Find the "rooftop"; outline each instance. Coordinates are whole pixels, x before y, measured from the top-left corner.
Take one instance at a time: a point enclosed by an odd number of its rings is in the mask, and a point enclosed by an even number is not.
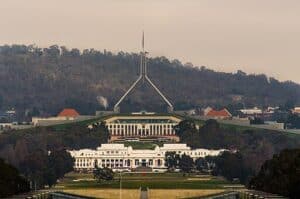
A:
[[[63,109],[58,115],[60,117],[76,117],[80,115],[75,109],[67,108]]]
[[[232,116],[227,109],[223,109],[218,111],[216,110],[212,110],[214,109],[210,110],[207,114],[207,116],[216,117],[230,117]]]

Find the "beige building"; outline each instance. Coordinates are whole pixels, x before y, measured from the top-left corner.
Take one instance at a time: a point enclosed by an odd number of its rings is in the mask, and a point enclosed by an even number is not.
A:
[[[105,120],[106,125],[110,133],[111,141],[120,139],[141,138],[163,138],[178,141],[179,139],[175,134],[174,128],[181,120],[180,118],[173,115],[157,115],[153,113],[133,113],[135,114],[125,115],[112,116]]]

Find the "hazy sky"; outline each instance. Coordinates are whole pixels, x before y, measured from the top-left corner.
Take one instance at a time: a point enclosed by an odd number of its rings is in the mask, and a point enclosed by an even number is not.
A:
[[[282,80],[290,79],[300,83],[300,0],[294,0],[148,0],[4,0],[0,0],[0,44],[35,44],[42,47],[54,44],[64,45],[70,48],[75,47],[82,49],[87,48],[93,48],[101,50],[106,49],[116,52],[120,50],[132,52],[139,52],[141,43],[141,31],[145,30],[146,42],[145,46],[152,56],[162,55],[172,59],[176,58],[183,62],[190,62],[199,66],[203,65],[219,71],[233,72],[240,68],[248,73],[264,73]]]

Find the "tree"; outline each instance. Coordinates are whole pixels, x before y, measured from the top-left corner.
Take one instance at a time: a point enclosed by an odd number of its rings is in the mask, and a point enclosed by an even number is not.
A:
[[[47,175],[45,176],[47,180],[49,186],[51,186],[55,184],[57,179],[61,178],[67,173],[73,170],[74,160],[68,152],[64,150],[60,150],[56,151],[52,151],[48,157],[48,163],[46,171],[47,169]]]
[[[70,155],[69,153],[64,150],[54,150],[49,153],[41,150],[37,150],[25,157],[23,161],[19,164],[22,172],[27,178],[36,184],[37,188],[43,188],[44,185],[49,185],[50,187],[55,184],[58,179],[62,177],[68,172],[73,170],[74,159]]]
[[[97,164],[93,172],[94,176],[95,179],[99,182],[105,181],[109,181],[113,180],[114,176],[114,175],[113,171],[109,168],[103,167],[105,168],[99,168],[98,169]]]
[[[284,105],[284,109],[287,111],[289,111],[295,107],[295,100],[291,99],[289,99],[289,101],[288,99]]]
[[[3,105],[3,98],[1,94],[0,97],[0,111]]]
[[[20,193],[27,192],[30,190],[29,183],[25,178],[21,176],[18,170],[14,167],[6,163],[5,163],[3,159],[0,159],[0,198],[6,197],[11,195]]]
[[[169,170],[173,170],[177,168],[180,160],[180,156],[177,154],[175,153],[177,152],[166,152],[165,155],[165,163]]]
[[[48,164],[47,154],[45,151],[41,150],[36,150],[25,157],[23,161],[20,162],[20,170],[27,178],[28,179],[35,184],[37,188],[43,188],[44,184],[46,184],[45,175],[43,175],[43,171],[44,173],[47,169],[47,162]]]
[[[179,167],[182,172],[189,173],[191,172],[194,166],[194,162],[192,158],[190,156],[183,154],[180,159],[179,162]]]
[[[288,128],[294,128],[299,129],[300,127],[300,117],[296,114],[289,114],[286,121],[286,124]]]
[[[249,184],[249,188],[260,190],[267,192],[278,194],[289,197],[289,198],[294,199],[299,198],[300,194],[300,149],[287,149],[282,151],[281,151],[279,155],[274,155],[272,159],[265,162],[262,166],[259,172],[256,176],[252,178]]]
[[[240,153],[236,153],[224,152],[219,156],[215,157],[215,166],[213,170],[213,174],[216,175],[220,175],[231,181],[233,181],[238,178],[240,182],[245,183],[249,180],[250,176],[254,174],[253,173],[252,169],[250,169],[246,163],[244,158],[243,157]]]
[[[206,158],[201,158],[201,157],[197,159],[196,158],[195,165],[197,170],[203,172],[204,170],[208,170],[208,162],[204,159]]]

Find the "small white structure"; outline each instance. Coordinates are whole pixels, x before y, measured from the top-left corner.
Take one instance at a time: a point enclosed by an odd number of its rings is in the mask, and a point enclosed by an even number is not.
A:
[[[7,129],[11,129],[13,125],[13,123],[0,123],[0,130]]]
[[[224,149],[219,150],[197,149],[192,149],[185,144],[164,144],[162,147],[156,146],[154,150],[134,150],[131,146],[125,147],[124,144],[117,144],[113,143],[111,144],[103,144],[95,150],[89,149],[73,150],[69,152],[73,158],[75,158],[74,168],[76,171],[85,170],[90,170],[94,169],[96,165],[101,168],[105,167],[110,168],[115,171],[131,171],[139,167],[146,167],[150,168],[155,172],[163,172],[167,170],[167,168],[165,165],[165,152],[175,152],[180,155],[187,154],[195,160],[200,157],[211,156],[217,156],[226,150]]]
[[[239,111],[246,115],[255,115],[262,114],[263,113],[262,109],[260,109],[256,107],[255,107],[251,109],[242,109]]]
[[[292,113],[296,114],[300,114],[300,107],[294,107],[294,109],[292,109]]]

